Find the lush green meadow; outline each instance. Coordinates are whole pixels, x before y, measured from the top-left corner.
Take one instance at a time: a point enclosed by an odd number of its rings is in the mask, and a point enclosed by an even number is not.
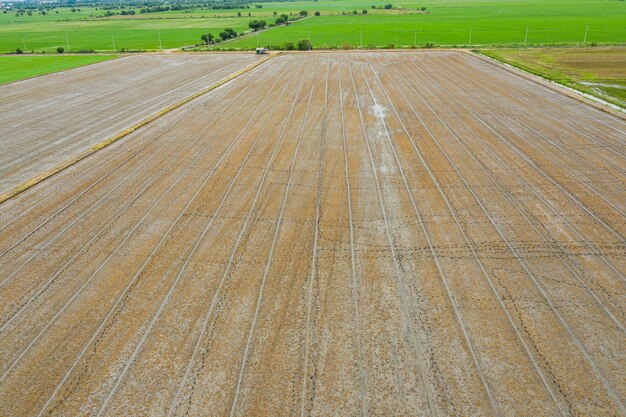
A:
[[[13,13],[0,14],[0,52],[10,52],[18,48],[28,51],[53,52],[59,45],[73,51],[84,50],[112,51],[124,48],[149,50],[175,48],[198,43],[202,33],[211,32],[216,35],[225,28],[232,28],[239,32],[247,30],[250,19],[263,19],[273,23],[275,13],[297,15],[298,11],[305,10],[311,15],[318,10],[321,15],[262,32],[258,35],[224,43],[222,48],[251,48],[257,46],[257,38],[261,45],[277,46],[310,37],[314,48],[348,46],[353,47],[422,46],[428,42],[444,46],[461,45],[580,44],[586,39],[587,43],[626,43],[626,2],[618,0],[415,0],[396,2],[388,0],[320,0],[314,1],[275,2],[262,3],[262,8],[227,10],[199,9],[104,17],[105,10],[85,7],[75,12],[62,8],[51,11],[44,15],[37,14],[17,16]],[[387,3],[394,5],[390,11],[381,8]],[[418,13],[419,7],[426,7],[427,13]],[[361,14],[363,9],[369,12],[365,15]],[[353,15],[355,9],[359,14]]]
[[[6,83],[35,76],[69,69],[111,59],[117,57],[113,55],[64,55],[62,56],[0,56],[0,84]]]
[[[0,52],[9,52],[19,48],[25,51],[37,51],[54,52],[58,46],[63,46],[68,51],[90,50],[109,51],[125,49],[160,49],[177,48],[183,46],[198,43],[202,34],[211,31],[216,33],[227,27],[240,31],[246,29],[249,18],[159,19],[126,19],[75,20],[56,22],[32,22],[16,24],[0,24]]]
[[[424,2],[430,14],[412,14],[325,16],[308,19],[289,26],[272,29],[259,34],[258,40],[261,45],[280,45],[285,42],[294,42],[302,38],[310,38],[314,47],[340,47],[345,44],[352,47],[367,46],[383,47],[390,46],[422,46],[429,42],[439,45],[560,44],[584,43],[586,31],[586,43],[626,43],[626,2],[577,0],[571,1],[527,1],[465,1],[442,1],[435,3]],[[223,47],[249,48],[257,45],[257,36],[228,43]]]

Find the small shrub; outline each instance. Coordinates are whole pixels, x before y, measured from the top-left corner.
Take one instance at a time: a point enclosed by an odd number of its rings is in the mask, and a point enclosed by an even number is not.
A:
[[[267,22],[264,20],[251,20],[248,25],[253,31],[257,31],[262,29],[266,27],[267,26]]]
[[[313,14],[316,16],[320,16],[321,12],[320,14],[320,11],[317,11]]]
[[[24,53],[22,49],[20,48],[16,48],[15,53],[18,54],[22,54]]]
[[[434,43],[430,42],[428,42],[425,44],[425,48],[430,49],[434,47]]]
[[[62,54],[64,53],[64,49],[63,47],[59,47],[56,49],[57,53]]]
[[[312,45],[309,39],[302,39],[297,42],[297,49],[303,51],[310,50],[312,49]]]
[[[296,48],[296,47],[293,43],[289,42],[287,42],[282,45],[281,49],[288,50],[295,50]]]
[[[341,46],[343,50],[348,50],[352,49],[350,44],[346,41],[344,41]]]
[[[224,31],[219,33],[220,38],[223,40],[225,40],[238,37],[237,36],[237,32],[235,31],[231,28],[226,28]]]

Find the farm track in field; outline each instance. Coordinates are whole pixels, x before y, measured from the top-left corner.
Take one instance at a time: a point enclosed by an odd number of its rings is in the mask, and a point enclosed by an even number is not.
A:
[[[362,52],[293,54],[277,57],[156,120],[127,137],[0,205],[0,410],[9,415],[198,415],[208,410],[220,415],[495,415],[626,415],[625,291],[626,283],[626,122],[465,52]],[[251,60],[209,55],[201,73],[220,78]],[[18,132],[34,135],[5,149],[28,153],[40,128],[17,119]],[[54,152],[74,152],[82,146],[53,141],[29,163],[51,159]],[[57,107],[42,101],[36,124],[55,116]],[[95,107],[115,120],[113,94]],[[87,83],[91,67],[63,75]],[[194,87],[191,64],[188,81],[173,87],[180,93]],[[158,106],[161,94],[145,99],[146,106]],[[74,97],[67,106],[85,106],[84,98]],[[105,63],[111,70],[129,63],[118,60]],[[22,100],[33,100],[37,95],[25,91]]]

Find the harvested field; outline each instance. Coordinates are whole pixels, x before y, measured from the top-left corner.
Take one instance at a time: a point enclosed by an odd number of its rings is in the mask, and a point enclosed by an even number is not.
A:
[[[257,58],[249,55],[230,54],[206,55],[156,55],[131,56],[72,70],[0,86],[0,194],[5,191],[91,146],[138,122],[152,114],[204,88],[253,62]]]
[[[192,102],[3,204],[0,213],[0,409],[4,415],[453,415],[600,416],[623,415],[626,395],[625,279],[626,262],[625,121],[464,52],[314,54],[279,56]]]

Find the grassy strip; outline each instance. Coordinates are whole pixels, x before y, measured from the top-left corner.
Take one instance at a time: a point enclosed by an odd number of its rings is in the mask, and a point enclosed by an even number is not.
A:
[[[0,84],[12,82],[50,73],[58,72],[78,67],[109,60],[118,57],[115,55],[61,55],[57,56],[0,56]]]
[[[58,173],[72,166],[100,150],[105,148],[144,126],[189,102],[215,89],[247,72],[271,59],[273,55],[268,56],[236,72],[204,89],[173,104],[165,108],[132,126],[70,158],[28,180],[1,194],[0,195],[0,205],[10,199],[40,183]]]
[[[626,109],[626,48],[618,48],[560,48],[504,49],[485,50],[475,51],[483,55],[548,80],[596,97]],[[613,57],[612,68],[611,67],[611,57]]]

